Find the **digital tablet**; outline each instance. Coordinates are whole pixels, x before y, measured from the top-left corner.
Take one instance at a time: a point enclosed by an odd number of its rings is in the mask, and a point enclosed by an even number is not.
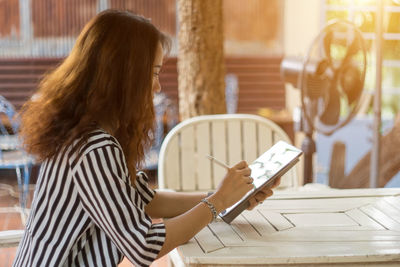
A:
[[[283,141],[279,141],[248,166],[251,170],[251,176],[253,179],[254,188],[250,191],[239,201],[219,214],[219,215],[226,223],[230,223],[234,219],[244,210],[249,206],[248,200],[264,187],[273,183],[275,179],[279,178],[298,162],[299,158],[302,154],[301,150]]]

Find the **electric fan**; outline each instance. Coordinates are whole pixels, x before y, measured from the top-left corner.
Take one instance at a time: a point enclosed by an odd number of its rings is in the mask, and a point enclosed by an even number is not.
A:
[[[347,124],[357,112],[362,102],[367,60],[365,42],[361,33],[355,25],[350,22],[342,20],[335,20],[326,25],[312,42],[307,54],[303,59],[288,58],[283,60],[281,64],[281,70],[284,81],[292,84],[301,90],[301,106],[302,110],[301,123],[301,129],[306,135],[302,145],[305,157],[304,166],[304,175],[305,183],[312,182],[312,155],[315,151],[315,144],[312,134],[316,131],[329,136],[335,131]]]

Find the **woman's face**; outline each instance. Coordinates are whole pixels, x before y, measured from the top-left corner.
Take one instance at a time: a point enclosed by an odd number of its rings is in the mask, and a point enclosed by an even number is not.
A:
[[[153,65],[153,72],[152,87],[153,93],[157,93],[161,91],[161,86],[159,80],[159,74],[162,66],[163,60],[163,49],[161,43],[158,43],[155,58]]]

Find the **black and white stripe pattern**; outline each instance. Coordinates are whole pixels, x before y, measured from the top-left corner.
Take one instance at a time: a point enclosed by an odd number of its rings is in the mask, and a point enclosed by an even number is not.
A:
[[[134,188],[132,187],[125,160],[122,150],[115,138],[102,131],[97,131],[92,133],[87,144],[82,148],[79,156],[74,145],[58,154],[54,159],[44,162],[40,172],[30,215],[26,227],[25,235],[21,241],[13,266],[117,266],[124,255],[137,266],[148,266],[157,256],[165,240],[165,224],[152,224],[150,217],[144,213],[144,208],[151,200],[156,192],[148,188],[147,179],[144,173],[138,173]]]

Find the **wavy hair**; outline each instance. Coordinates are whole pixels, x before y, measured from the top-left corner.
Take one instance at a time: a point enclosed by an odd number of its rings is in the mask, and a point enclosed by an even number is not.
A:
[[[26,102],[22,109],[21,116],[21,135],[25,149],[42,161],[53,157],[76,140],[80,140],[79,147],[87,142],[90,132],[104,126],[112,130],[111,134],[118,140],[122,147],[132,179],[144,160],[145,151],[150,147],[154,130],[154,113],[152,85],[153,67],[157,47],[160,42],[166,51],[170,46],[170,40],[146,19],[126,11],[107,10],[100,13],[88,22],[79,36],[69,56],[54,70],[45,76],[38,87],[37,97]]]

